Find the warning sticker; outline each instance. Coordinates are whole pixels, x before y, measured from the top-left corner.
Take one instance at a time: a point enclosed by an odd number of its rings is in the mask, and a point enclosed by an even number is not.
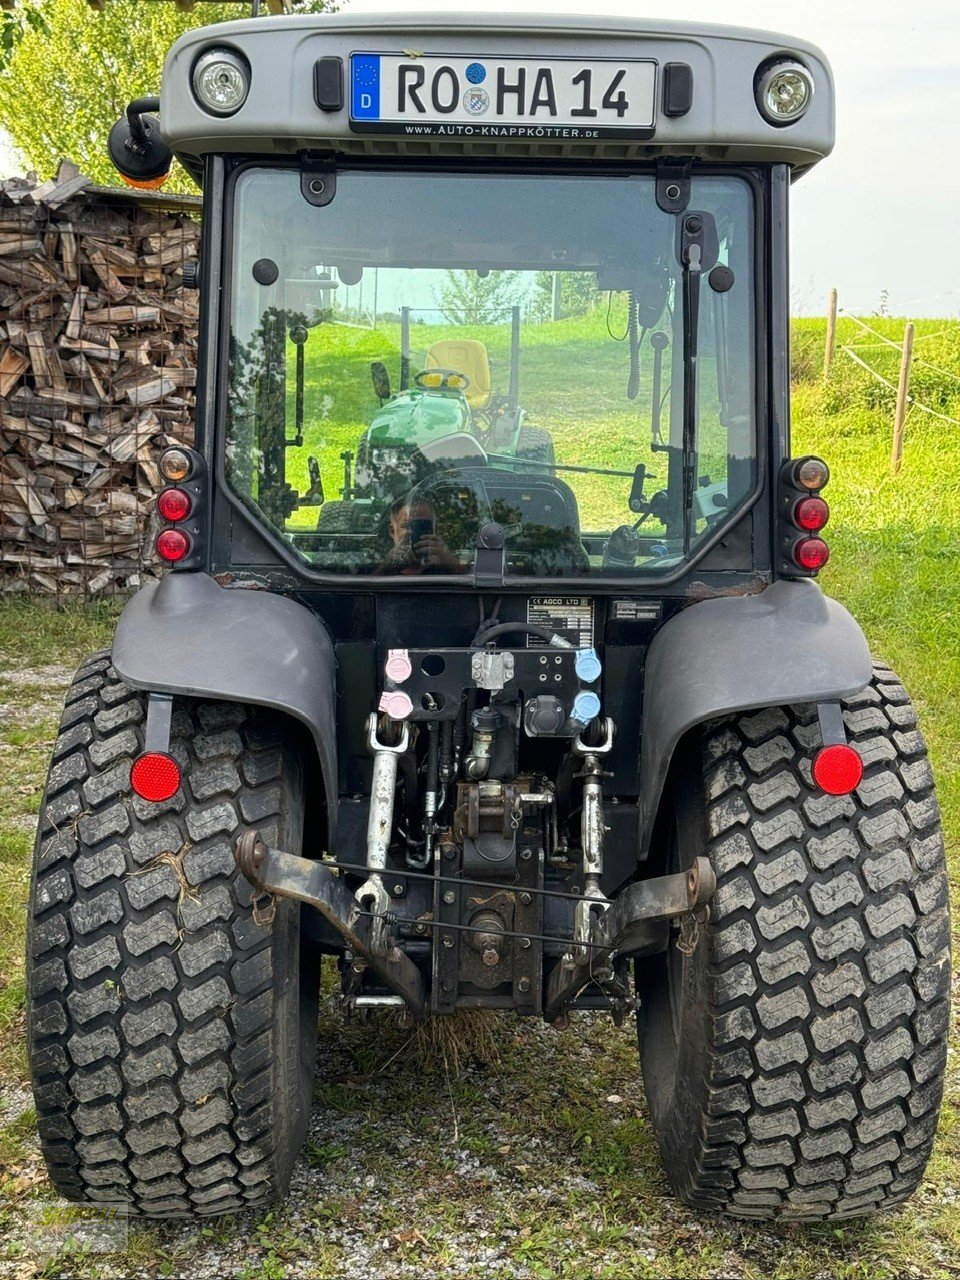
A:
[[[579,649],[594,647],[594,602],[588,597],[564,597],[546,596],[529,598],[527,608],[527,622],[548,627]],[[527,646],[534,648],[545,647],[546,642],[534,636],[527,636]]]

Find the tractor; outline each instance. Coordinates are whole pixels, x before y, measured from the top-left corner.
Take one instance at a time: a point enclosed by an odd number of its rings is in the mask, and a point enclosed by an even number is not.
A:
[[[814,45],[761,31],[616,18],[346,13],[239,21],[190,31],[169,50],[158,98],[137,99],[111,132],[110,153],[129,182],[158,184],[175,156],[203,189],[202,250],[183,282],[199,289],[201,322],[196,445],[161,452],[155,552],[165,572],[126,601],[110,650],[85,661],[67,698],[41,811],[30,906],[27,1036],[42,1148],[54,1186],[67,1198],[162,1218],[239,1211],[283,1195],[307,1130],[315,1071],[320,967],[332,968],[343,1014],[424,1022],[473,1008],[564,1024],[585,1015],[634,1024],[650,1119],[674,1191],[690,1207],[758,1219],[839,1220],[900,1204],[919,1186],[935,1135],[945,1070],[950,968],[945,852],[927,753],[912,703],[896,675],[870,652],[861,627],[816,581],[828,558],[828,464],[791,450],[787,219],[791,186],[831,152],[835,117],[831,70]],[[517,394],[491,412],[483,352],[502,368],[518,312],[524,323],[524,411],[549,427],[549,451],[526,457]],[[428,309],[451,277],[498,299],[504,314],[403,325],[402,307]],[[376,280],[376,323],[331,300],[332,283]],[[325,520],[324,488],[344,464],[344,486]],[[403,369],[394,395],[383,373],[399,352]]]
[[[317,529],[331,533],[361,529],[382,514],[384,495],[394,500],[405,492],[425,460],[420,448],[466,432],[484,444],[488,461],[552,471],[557,460],[550,432],[527,423],[518,399],[521,321],[520,306],[510,307],[511,325],[509,392],[494,392],[487,344],[474,338],[455,337],[433,341],[425,353],[423,368],[411,376],[410,333],[410,307],[400,308],[401,350],[398,393],[392,393],[388,366],[382,361],[370,362],[371,380],[378,407],[355,452],[341,453],[345,473],[339,501],[322,502]],[[305,362],[298,354],[296,392],[298,405],[303,403]],[[294,330],[301,347],[307,337],[305,329]],[[311,457],[311,474],[320,476],[319,464]]]

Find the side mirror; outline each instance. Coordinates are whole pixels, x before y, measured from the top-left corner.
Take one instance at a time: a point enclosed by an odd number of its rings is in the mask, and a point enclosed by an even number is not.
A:
[[[131,101],[125,113],[111,129],[108,140],[108,151],[111,160],[125,182],[133,188],[154,189],[161,187],[168,178],[173,159],[172,150],[161,137],[158,117],[147,113],[159,111],[159,97],[144,97]]]
[[[370,366],[371,378],[374,392],[382,405],[391,395],[391,387],[389,375],[386,365],[380,361],[373,361]]]

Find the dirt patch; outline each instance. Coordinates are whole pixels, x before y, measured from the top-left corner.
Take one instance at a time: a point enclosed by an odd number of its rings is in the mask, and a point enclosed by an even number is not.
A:
[[[5,726],[19,727],[58,719],[62,710],[64,695],[74,676],[74,672],[65,666],[57,665],[26,667],[18,669],[4,666],[0,655],[0,731]]]

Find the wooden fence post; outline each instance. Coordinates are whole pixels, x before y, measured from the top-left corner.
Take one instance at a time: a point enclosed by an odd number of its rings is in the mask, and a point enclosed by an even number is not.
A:
[[[824,355],[823,374],[824,378],[828,377],[835,353],[837,308],[837,288],[832,288],[829,293],[827,319],[826,338]]]
[[[904,332],[895,411],[891,465],[893,472],[898,473],[902,460],[905,419],[907,411],[910,373],[914,340],[914,323],[907,324]]]

